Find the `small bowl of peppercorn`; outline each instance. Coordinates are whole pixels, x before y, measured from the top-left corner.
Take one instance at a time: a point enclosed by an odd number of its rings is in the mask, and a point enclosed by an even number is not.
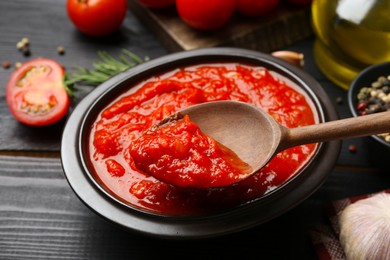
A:
[[[358,74],[350,86],[348,96],[348,101],[350,110],[353,116],[361,116],[390,110],[390,62],[383,63],[377,64],[368,67]],[[375,154],[373,160],[374,163],[383,165],[385,162],[389,163],[387,159],[390,153],[390,128],[389,133],[385,133],[377,135],[373,135],[370,141],[366,143],[371,154]]]

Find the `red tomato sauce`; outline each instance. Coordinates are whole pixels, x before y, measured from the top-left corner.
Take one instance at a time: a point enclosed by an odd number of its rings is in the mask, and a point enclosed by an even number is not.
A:
[[[251,167],[240,159],[235,153],[210,137],[202,133],[198,125],[191,121],[188,114],[181,118],[175,114],[172,118],[160,126],[154,127],[132,143],[130,147],[130,154],[137,168],[161,181],[172,184],[179,187],[211,188],[228,186],[242,180],[245,175],[251,171]]]
[[[135,149],[134,145],[155,125],[164,118],[188,106],[204,102],[220,100],[236,100],[250,103],[263,109],[284,126],[292,128],[316,123],[317,118],[313,110],[313,106],[307,96],[292,83],[287,81],[281,76],[271,72],[264,68],[232,63],[190,66],[153,77],[131,88],[106,107],[98,116],[91,129],[89,145],[89,156],[95,176],[106,189],[123,202],[142,210],[165,215],[193,215],[210,213],[236,206],[260,197],[280,186],[297,173],[306,165],[315,152],[317,145],[313,144],[294,147],[277,154],[262,170],[249,178],[232,186],[207,190],[197,189],[185,189],[166,184],[137,168],[131,151]]]

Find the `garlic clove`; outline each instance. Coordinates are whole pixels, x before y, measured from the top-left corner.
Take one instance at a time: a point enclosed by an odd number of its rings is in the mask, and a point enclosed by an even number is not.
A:
[[[382,193],[356,202],[346,207],[339,216],[340,234],[340,242],[344,250],[347,259],[355,260],[366,259],[390,259],[390,194]]]
[[[304,54],[302,53],[286,50],[283,50],[279,51],[275,51],[271,53],[271,55],[278,58],[288,62],[292,64],[302,68],[304,65]]]

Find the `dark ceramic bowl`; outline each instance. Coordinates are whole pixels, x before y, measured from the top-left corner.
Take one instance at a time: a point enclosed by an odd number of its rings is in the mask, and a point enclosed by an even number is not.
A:
[[[364,87],[370,86],[374,82],[381,76],[385,76],[390,75],[390,62],[386,62],[367,67],[367,68],[360,72],[351,84],[348,93],[348,102],[351,113],[355,117],[359,116],[357,109],[358,104],[358,100],[357,96],[360,90]],[[367,144],[367,147],[370,151],[369,155],[373,155],[373,157],[369,159],[375,164],[379,166],[385,166],[390,164],[388,157],[390,153],[390,144],[381,138],[376,135],[372,135],[366,144]]]
[[[61,151],[63,168],[67,179],[70,185],[79,198],[96,213],[126,229],[155,237],[168,238],[203,238],[223,235],[243,230],[268,221],[292,208],[304,200],[319,188],[333,168],[339,154],[341,142],[337,141],[320,144],[314,157],[304,169],[278,188],[257,199],[224,211],[207,215],[197,216],[170,216],[158,215],[139,210],[118,200],[96,181],[88,164],[88,159],[85,150],[88,143],[88,136],[92,123],[99,112],[111,101],[135,84],[152,76],[173,70],[179,67],[214,62],[234,62],[262,66],[281,75],[297,85],[311,99],[320,122],[328,121],[337,119],[337,114],[328,96],[318,83],[309,75],[299,68],[271,56],[253,51],[234,48],[212,48],[178,53],[165,56],[137,66],[112,78],[94,90],[80,102],[71,115],[64,130]]]

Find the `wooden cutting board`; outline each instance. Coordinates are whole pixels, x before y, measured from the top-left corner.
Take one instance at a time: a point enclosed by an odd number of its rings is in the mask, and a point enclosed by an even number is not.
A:
[[[235,14],[232,20],[224,28],[210,32],[203,32],[191,28],[180,19],[174,7],[162,10],[151,10],[140,4],[135,0],[128,0],[129,7],[133,14],[150,29],[161,42],[167,50],[172,52],[186,50],[190,50],[200,48],[222,46],[231,46],[251,49],[268,52],[281,49],[312,34],[310,19],[311,12],[309,6],[301,7],[295,6],[281,1],[277,9],[265,16],[253,18],[245,17]]]

